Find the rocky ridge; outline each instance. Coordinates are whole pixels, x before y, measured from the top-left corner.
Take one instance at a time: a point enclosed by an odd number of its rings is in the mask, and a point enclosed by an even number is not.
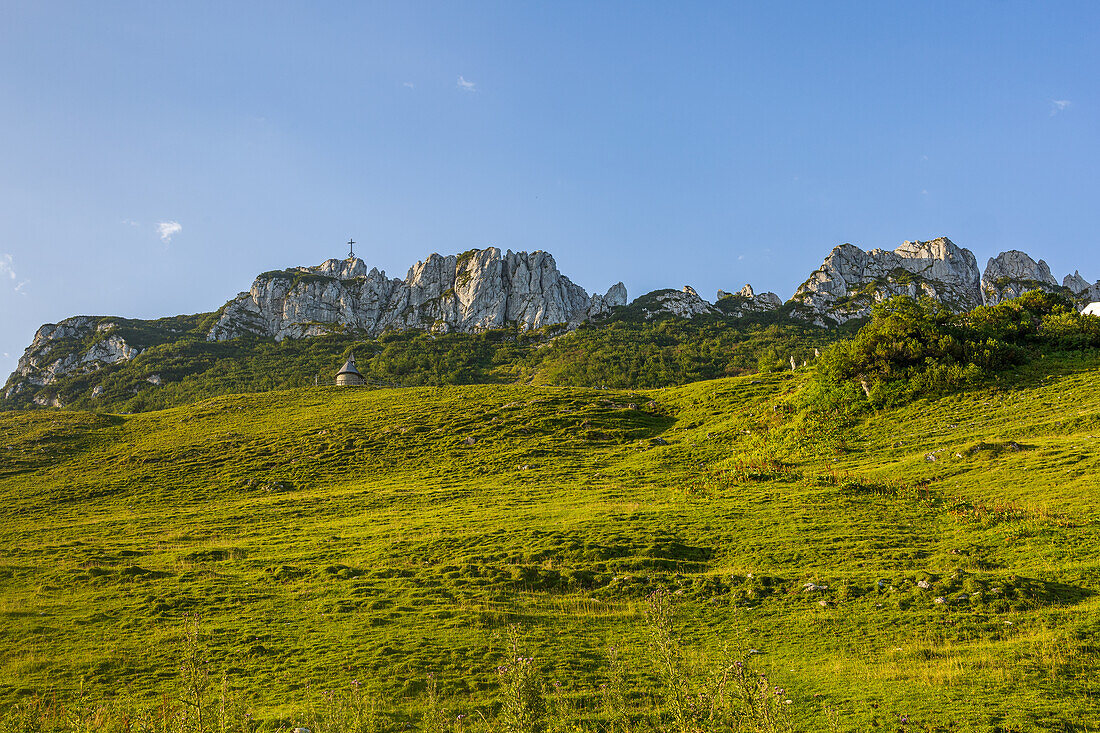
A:
[[[899,295],[926,296],[944,303],[954,310],[966,310],[982,304],[977,263],[972,251],[956,246],[949,238],[943,237],[928,241],[907,241],[893,251],[878,249],[865,251],[850,244],[843,244],[833,249],[822,264],[797,290],[792,298],[796,306],[792,314],[822,326],[868,316],[874,303]]]
[[[112,332],[118,325],[109,319],[91,316],[77,316],[65,320],[58,324],[46,324],[39,328],[32,342],[18,362],[3,395],[7,400],[29,388],[47,386],[66,376],[94,372],[108,365],[130,360],[139,355],[141,350],[127,343],[124,338]],[[37,404],[47,404],[35,398]]]
[[[1041,259],[1037,262],[1023,252],[1016,250],[1010,250],[988,260],[981,279],[982,302],[986,305],[994,305],[1019,296],[1025,292],[1035,289],[1051,292],[1058,292],[1062,290],[1045,261]]]
[[[373,335],[389,330],[421,329],[436,332],[472,332],[512,326],[527,330],[556,325],[568,330],[627,304],[627,290],[620,281],[603,294],[590,295],[559,272],[549,252],[516,253],[490,248],[454,255],[433,254],[410,268],[404,279],[391,278],[357,258],[331,259],[319,265],[264,273],[256,278],[250,290],[229,301],[218,313],[190,316],[208,342],[222,342],[245,336],[294,339],[347,330]],[[1002,302],[1035,288],[1064,295],[1081,307],[1100,300],[1100,281],[1091,284],[1076,271],[1058,284],[1046,263],[1014,250],[990,259],[980,276],[974,254],[943,237],[934,240],[906,242],[894,250],[863,250],[848,243],[835,247],[786,304],[774,293],[756,293],[750,284],[733,294],[718,290],[716,303],[707,302],[691,287],[650,292],[634,301],[623,317],[738,318],[775,311],[825,327],[868,316],[875,303],[896,295],[929,296],[956,311]],[[77,316],[40,327],[7,383],[4,395],[55,407],[56,399],[37,392],[63,378],[88,374],[137,358],[151,344],[133,326],[150,323],[111,317]],[[178,338],[170,328],[159,336],[163,344]],[[162,377],[150,374],[147,382],[157,387]]]
[[[388,330],[423,329],[441,332],[472,332],[515,325],[526,330],[561,324],[571,327],[609,313],[614,306],[626,304],[627,292],[621,281],[602,295],[590,295],[559,272],[553,257],[545,252],[502,254],[497,247],[446,256],[434,254],[410,268],[404,280],[392,279],[359,259],[329,260],[319,266],[265,273],[256,278],[250,290],[226,304],[207,336],[211,341],[223,341],[246,335],[270,336],[278,340],[311,336],[346,328],[375,335]]]

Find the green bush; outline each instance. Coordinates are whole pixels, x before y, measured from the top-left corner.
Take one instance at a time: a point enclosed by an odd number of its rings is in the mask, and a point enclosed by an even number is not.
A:
[[[1031,291],[1018,298],[956,315],[936,301],[902,296],[875,305],[871,320],[854,337],[831,344],[822,354],[815,379],[801,392],[801,406],[815,412],[847,413],[868,405],[878,408],[902,403],[921,395],[939,394],[977,383],[997,371],[1013,367],[1045,352],[1100,348],[1100,319],[1079,314],[1069,301],[1050,293]]]

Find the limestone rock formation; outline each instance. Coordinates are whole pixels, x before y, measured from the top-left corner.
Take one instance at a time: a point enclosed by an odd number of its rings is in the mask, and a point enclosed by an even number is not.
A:
[[[39,328],[30,346],[26,349],[10,379],[4,397],[9,398],[29,387],[41,387],[50,385],[63,377],[95,371],[106,365],[130,360],[139,355],[140,350],[128,344],[121,336],[110,333],[117,325],[110,320],[101,317],[75,316],[54,324],[46,324]]]
[[[727,316],[737,318],[756,313],[761,313],[777,309],[782,306],[783,302],[779,296],[771,292],[756,294],[750,283],[745,285],[736,294],[728,294],[721,290],[718,291],[719,298],[714,307]]]
[[[627,298],[625,286],[619,282],[604,294],[591,296],[559,272],[551,254],[540,251],[503,254],[493,247],[449,256],[435,254],[411,267],[404,280],[387,278],[384,272],[368,268],[359,258],[327,261],[318,266],[266,273],[257,277],[250,290],[226,304],[208,335],[208,340],[221,341],[248,334],[271,336],[277,339],[298,338],[348,328],[375,334],[388,330],[420,328],[441,332],[473,332],[515,324],[528,330],[558,324],[572,326],[609,313],[614,306],[625,305]]]
[[[719,312],[709,303],[700,297],[693,287],[686,285],[679,291],[670,289],[652,292],[643,297],[644,301],[640,307],[643,317],[648,320],[664,316],[672,316],[689,319],[699,315],[707,315]]]
[[[959,247],[944,236],[930,241],[907,241],[893,251],[875,249],[868,252],[847,243],[833,249],[824,262],[797,290],[792,299],[796,307],[791,315],[804,318],[818,325],[838,324],[853,319],[868,316],[874,303],[899,295],[926,296],[936,299],[956,311],[967,310],[982,303],[977,260],[968,249]]]
[[[1080,275],[1079,271],[1075,271],[1073,275],[1067,275],[1063,281],[1063,287],[1069,290],[1078,306],[1084,306],[1094,302],[1100,301],[1100,280],[1090,285],[1087,280]]]
[[[1027,291],[1037,289],[1049,292],[1059,292],[1058,282],[1052,275],[1046,262],[1041,259],[1037,262],[1025,253],[1017,250],[1010,250],[988,260],[981,282],[982,302],[986,305],[993,305],[1017,297]]]

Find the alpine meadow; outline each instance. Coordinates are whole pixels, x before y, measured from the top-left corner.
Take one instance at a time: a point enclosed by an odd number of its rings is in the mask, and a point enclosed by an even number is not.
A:
[[[1100,4],[1089,0],[889,3],[859,0],[629,2],[380,0],[315,2],[8,1],[0,14],[0,702],[0,733],[1100,733],[1100,178]]]

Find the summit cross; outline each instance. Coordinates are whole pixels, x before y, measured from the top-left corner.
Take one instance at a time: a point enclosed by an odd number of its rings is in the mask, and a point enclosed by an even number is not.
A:
[[[355,243],[353,239],[349,239],[348,246],[349,244],[349,252],[348,259],[353,259],[355,255],[354,254],[354,245]]]

